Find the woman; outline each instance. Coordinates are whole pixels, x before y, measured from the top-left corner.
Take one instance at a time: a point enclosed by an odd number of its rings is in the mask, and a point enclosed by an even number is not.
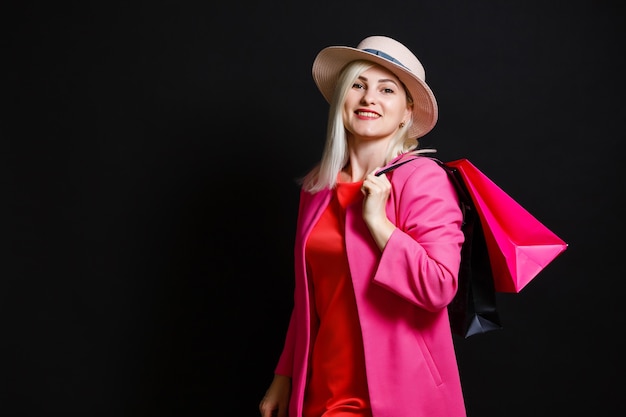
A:
[[[455,191],[444,170],[428,157],[415,157],[419,152],[417,139],[430,131],[436,123],[438,111],[436,100],[426,84],[423,67],[413,53],[400,43],[388,37],[374,36],[365,39],[355,48],[340,46],[324,48],[313,63],[313,77],[320,91],[330,104],[327,138],[320,163],[303,178],[295,243],[295,282],[294,305],[283,350],[275,370],[274,378],[259,406],[262,417],[341,417],[462,417],[466,414],[447,310],[456,292],[463,234],[461,230],[462,216]],[[387,174],[375,175],[381,169],[407,159],[413,159]]]

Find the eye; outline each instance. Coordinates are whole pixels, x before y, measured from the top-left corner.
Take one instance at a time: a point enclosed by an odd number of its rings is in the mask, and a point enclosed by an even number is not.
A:
[[[396,91],[394,89],[387,87],[386,87],[382,89],[383,93],[388,94],[392,94]]]
[[[356,82],[352,85],[352,88],[357,89],[362,89],[364,88],[363,84]]]

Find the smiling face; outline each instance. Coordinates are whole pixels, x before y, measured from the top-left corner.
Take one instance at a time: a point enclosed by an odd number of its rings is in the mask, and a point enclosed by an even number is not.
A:
[[[404,87],[398,78],[391,72],[381,66],[373,66],[361,74],[348,92],[344,101],[343,114],[344,124],[349,133],[356,139],[364,140],[383,139],[391,138],[400,129],[399,124],[407,121],[411,116],[411,110]]]

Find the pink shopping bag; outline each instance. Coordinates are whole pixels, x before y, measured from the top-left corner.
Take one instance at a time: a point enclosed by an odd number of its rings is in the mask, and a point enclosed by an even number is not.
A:
[[[476,207],[484,233],[493,275],[495,291],[500,292],[519,292],[551,262],[569,246],[505,192],[466,158],[444,163],[458,170]]]

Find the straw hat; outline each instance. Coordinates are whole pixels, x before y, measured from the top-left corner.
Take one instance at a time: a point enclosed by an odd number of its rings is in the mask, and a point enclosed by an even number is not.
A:
[[[330,102],[334,93],[338,77],[341,71],[349,62],[362,59],[371,61],[393,72],[403,83],[413,99],[414,103],[413,112],[413,123],[409,131],[409,138],[418,138],[429,132],[434,126],[438,117],[438,106],[433,93],[425,82],[425,71],[419,60],[406,46],[391,38],[383,36],[370,36],[361,41],[356,48],[344,46],[333,46],[327,47],[320,51],[313,62],[312,72],[315,82],[325,99]]]

